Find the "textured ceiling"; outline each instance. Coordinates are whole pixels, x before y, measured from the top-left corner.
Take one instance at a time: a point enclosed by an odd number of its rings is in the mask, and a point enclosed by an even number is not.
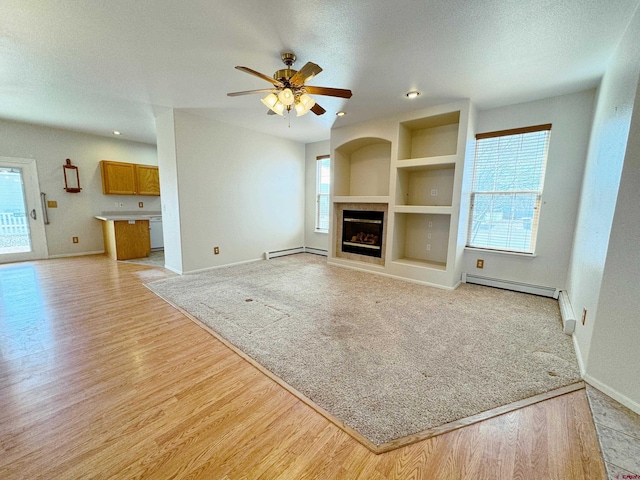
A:
[[[331,125],[345,125],[461,98],[470,98],[481,109],[567,93],[596,86],[640,0],[575,0],[524,2],[517,0],[436,1],[432,0],[352,0],[240,1],[111,0],[107,3],[88,0],[2,0],[0,8],[0,118],[45,125],[103,135],[119,129],[127,139],[155,143],[155,115],[171,108],[179,108],[235,125],[303,142],[328,139]],[[315,97],[328,112],[320,118],[312,114],[287,120],[267,115],[258,95],[230,98],[226,92],[269,87],[265,81],[234,69],[234,65],[244,65],[269,75],[283,67],[279,53],[292,50],[299,58],[294,68],[312,60],[325,70],[309,84],[350,89],[355,93],[350,100]],[[403,96],[411,88],[423,93],[413,102]],[[334,113],[343,108],[349,115],[338,119]]]

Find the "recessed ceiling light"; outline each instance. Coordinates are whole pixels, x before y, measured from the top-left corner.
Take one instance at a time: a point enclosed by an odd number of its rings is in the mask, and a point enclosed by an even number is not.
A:
[[[336,115],[339,116],[345,116],[346,114],[347,113],[343,111],[340,111],[336,112]]]
[[[420,92],[413,90],[415,91],[408,91],[410,92],[406,93],[406,97],[412,99],[417,98],[420,94]]]
[[[121,132],[119,131],[113,131],[113,133],[112,131],[113,135],[121,135]]]

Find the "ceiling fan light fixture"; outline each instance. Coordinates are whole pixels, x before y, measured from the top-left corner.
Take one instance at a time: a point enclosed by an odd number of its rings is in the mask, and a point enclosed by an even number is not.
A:
[[[297,113],[297,116],[301,116],[309,112],[310,110],[316,103],[315,99],[314,99],[305,93],[302,93],[298,98],[295,104],[295,108]]]
[[[269,108],[269,114],[273,113],[289,117],[288,113],[295,109],[298,116],[304,115],[310,111],[319,116],[325,114],[326,110],[307,94],[307,90],[314,95],[321,95],[349,99],[352,95],[351,90],[346,89],[311,86],[307,87],[305,84],[323,70],[320,66],[312,62],[307,62],[303,67],[296,71],[291,68],[295,60],[295,54],[286,52],[281,57],[287,68],[280,70],[269,76],[244,66],[235,66],[236,69],[262,79],[270,84],[270,88],[265,88],[227,93],[227,96],[233,97],[243,95],[270,92],[267,96],[261,99],[262,103]]]
[[[294,94],[292,90],[288,88],[284,89],[278,93],[278,100],[283,104],[287,106],[289,106],[293,104],[295,100],[295,98]]]
[[[285,109],[285,105],[282,103],[278,101],[271,109],[273,111],[277,114],[281,116],[283,116],[284,111]]]
[[[295,109],[298,117],[305,115],[307,112],[308,114],[309,109],[305,108],[305,106],[301,103],[299,102],[295,104]]]
[[[278,101],[278,97],[273,93],[271,93],[265,97],[261,99],[261,102],[270,109],[273,109],[273,107]]]
[[[307,111],[311,109],[316,103],[315,99],[314,99],[305,93],[303,93],[299,98],[299,102],[303,104],[307,110]]]

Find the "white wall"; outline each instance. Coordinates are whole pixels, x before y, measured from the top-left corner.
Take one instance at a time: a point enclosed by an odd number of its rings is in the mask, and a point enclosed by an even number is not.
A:
[[[605,292],[600,292],[610,249],[609,240],[613,238],[611,228],[616,208],[622,213],[628,207],[624,204],[617,206],[620,179],[626,151],[640,68],[640,12],[636,12],[604,76],[598,92],[597,105],[591,137],[568,279],[568,292],[575,312],[579,315],[587,308],[587,317],[584,327],[579,321],[574,335],[578,356],[587,374],[597,371],[599,380],[606,384],[610,379],[603,377],[600,362],[604,361],[602,351],[592,363],[590,349],[596,342],[602,347],[606,342],[603,338],[616,339],[623,337],[625,342],[605,354],[615,357],[615,363],[625,365],[630,360],[628,351],[623,348],[634,342],[633,350],[637,351],[638,337],[634,338],[629,335],[639,315],[628,312],[610,325],[606,315],[613,313],[609,307],[604,315],[599,311],[602,295],[610,293],[609,286]],[[635,375],[636,390],[633,396],[635,402],[640,403],[640,395],[637,390],[637,370],[629,370],[629,364],[616,374],[616,378],[627,378],[632,371]],[[621,285],[623,293],[634,292],[630,297],[639,296],[637,277],[630,286]],[[598,335],[605,337],[595,341],[596,327],[602,320],[607,329],[598,328]],[[638,207],[638,184],[635,184],[635,202],[630,203],[633,209]],[[611,361],[606,361],[605,371],[612,374]],[[624,230],[619,230],[615,236],[617,241],[624,237]],[[620,202],[629,201],[628,192],[620,196]],[[636,236],[625,240],[634,244],[639,240]]]
[[[315,231],[316,197],[316,168],[317,156],[330,155],[330,140],[306,144],[305,153],[305,227],[304,239],[305,246],[324,250],[328,250],[329,237],[328,233],[319,233]]]
[[[639,202],[640,110],[639,86],[640,66],[640,12],[636,12],[607,70],[600,86],[573,252],[569,274],[568,292],[575,311],[587,310],[585,326],[578,322],[574,336],[578,357],[584,369],[584,379],[640,414],[640,383],[637,378],[640,361],[636,355],[640,333],[638,318],[640,291],[637,272],[640,265],[638,206]]]
[[[182,247],[180,221],[179,183],[178,180],[175,132],[174,110],[169,110],[156,118],[156,125],[158,160],[159,169],[162,173],[160,177],[160,184],[162,196],[163,237],[164,247],[165,267],[179,273],[183,272],[182,259]]]
[[[614,216],[598,302],[597,317],[593,322],[593,330],[586,379],[640,413],[640,358],[638,354],[640,338],[640,289],[639,285],[640,259],[640,158],[640,83],[636,95],[634,110]]]
[[[49,256],[59,256],[103,252],[104,246],[100,221],[92,217],[106,211],[160,211],[160,197],[139,196],[103,195],[99,163],[101,159],[155,165],[157,161],[156,149],[153,145],[21,123],[0,120],[0,156],[36,159],[40,189],[47,194],[47,200],[57,201],[58,208],[48,209],[50,225],[45,226]],[[81,193],[67,193],[64,189],[63,165],[68,157],[79,168],[80,182],[82,189]],[[79,244],[72,244],[72,236],[79,236]],[[115,207],[115,201],[124,203],[123,207]],[[145,208],[138,208],[138,201],[143,201]]]
[[[499,108],[479,111],[477,121],[477,132],[481,133],[548,123],[552,124],[535,257],[522,256],[481,251],[465,250],[463,257],[463,271],[492,278],[550,287],[565,288],[585,162],[594,106],[595,90],[587,91]],[[484,259],[484,270],[476,269],[476,259]]]
[[[304,193],[305,149],[304,144],[278,138],[246,129],[233,126],[176,109],[173,120],[175,135],[175,158],[181,246],[182,273],[262,258],[263,252],[304,246]],[[158,141],[162,151],[161,169],[166,168],[171,156],[164,153],[171,150],[171,140],[159,137],[171,134],[170,121],[163,116],[159,118]],[[165,246],[166,255],[173,256],[174,242]],[[171,199],[163,200],[163,212],[175,207],[166,205]],[[215,256],[212,249],[217,245],[221,253]]]

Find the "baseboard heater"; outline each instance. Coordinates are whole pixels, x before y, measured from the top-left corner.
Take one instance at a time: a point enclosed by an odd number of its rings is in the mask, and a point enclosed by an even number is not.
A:
[[[328,254],[327,250],[320,249],[309,247],[297,247],[293,248],[273,251],[268,252],[264,252],[264,257],[266,260],[283,256],[301,253],[309,253],[323,256],[327,256]]]
[[[574,332],[576,324],[576,320],[574,312],[568,295],[565,290],[561,290],[559,294],[558,300],[564,328],[564,333],[570,335]]]
[[[310,247],[304,247],[305,254],[306,253],[314,254],[318,255],[323,256],[328,256],[328,251],[326,250]]]
[[[557,299],[560,291],[553,287],[541,286],[506,280],[498,279],[463,273],[462,278],[463,283],[471,283],[521,292],[550,297]]]

